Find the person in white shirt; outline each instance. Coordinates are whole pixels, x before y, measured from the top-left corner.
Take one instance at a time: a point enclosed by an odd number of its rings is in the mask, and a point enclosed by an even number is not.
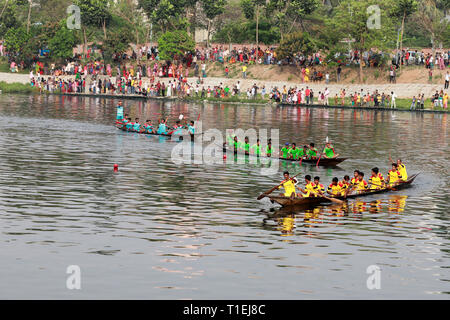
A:
[[[393,92],[391,92],[391,105],[390,103],[391,108],[396,108],[396,99],[397,95]]]
[[[324,104],[328,106],[329,104],[329,96],[330,92],[329,92],[328,88],[325,88],[324,95]]]

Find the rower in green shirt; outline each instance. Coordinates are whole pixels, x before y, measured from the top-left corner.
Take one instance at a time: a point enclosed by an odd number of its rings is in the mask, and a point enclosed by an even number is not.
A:
[[[289,150],[290,150],[288,141],[283,148],[282,147],[280,154],[281,152],[281,158],[286,159],[288,159]]]
[[[266,155],[267,157],[271,157],[274,153],[274,150],[272,146],[271,140],[270,139],[266,148]]]
[[[335,158],[339,155],[335,154],[334,148],[331,143],[326,143],[325,147],[323,151],[323,155],[324,154],[326,158]]]
[[[305,144],[301,149],[300,147],[299,158],[304,158],[306,156],[308,148]]]
[[[234,154],[236,155],[241,145],[241,142],[239,142],[237,136],[234,135],[233,139],[233,143],[232,143]]]
[[[296,148],[296,143],[292,143],[292,147],[288,152],[289,159],[290,158],[296,160],[298,160],[300,156],[300,149],[298,148]]]
[[[247,136],[244,139],[244,143],[241,143],[240,145],[240,149],[244,150],[245,154],[245,155],[249,155],[250,148],[249,139]]]
[[[257,143],[252,146],[251,149],[252,154],[257,156],[258,158],[261,154],[261,148],[260,141],[261,140],[257,139]]]
[[[317,158],[317,154],[318,152],[314,145],[314,143],[310,143],[309,150],[308,148],[307,155],[308,159],[315,159]]]

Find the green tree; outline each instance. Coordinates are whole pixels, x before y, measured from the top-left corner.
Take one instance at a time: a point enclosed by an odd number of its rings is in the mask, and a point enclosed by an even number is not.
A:
[[[353,48],[360,52],[360,61],[359,80],[361,83],[363,78],[362,59],[362,53],[366,50],[373,48],[377,48],[381,50],[388,48],[394,36],[392,21],[388,13],[388,9],[391,3],[387,0],[345,0],[340,2],[339,6],[335,10],[332,18],[328,22],[330,28],[340,35],[340,39],[348,38],[348,40],[353,40]],[[375,8],[375,11],[370,10]]]
[[[416,13],[414,18],[418,25],[424,29],[429,35],[431,39],[432,47],[432,53],[434,57],[435,55],[436,42],[442,42],[449,39],[444,39],[449,23],[447,19],[445,19],[444,12],[437,7],[438,2],[434,0],[420,0],[418,4],[418,9]]]
[[[401,19],[401,24],[400,45],[400,51],[404,50],[403,49],[403,45],[402,47],[403,41],[404,27],[406,18],[413,14],[417,9],[418,4],[416,0],[397,0],[395,3],[393,10],[393,16]]]
[[[152,22],[160,27],[164,32],[170,30],[175,30],[181,25],[187,25],[186,21],[179,21],[185,18],[186,6],[188,0],[138,0],[139,7],[143,9],[147,16]]]
[[[103,27],[104,38],[106,39],[106,27],[111,19],[111,15],[108,9],[108,0],[76,0],[75,3],[80,9],[84,41],[84,53],[86,56],[87,50],[87,41],[86,28],[90,26],[95,28],[98,27]]]
[[[25,47],[27,43],[30,39],[31,35],[27,32],[25,27],[20,27],[16,28],[13,28],[9,29],[4,38],[5,42],[5,49],[13,55],[19,55]]]
[[[130,45],[129,45],[133,38],[128,29],[122,28],[123,29],[116,30],[109,32],[107,38],[104,42],[102,47],[106,61],[111,61],[113,54],[119,54],[120,56],[129,49]]]
[[[315,52],[318,48],[317,44],[311,36],[306,32],[294,32],[286,35],[279,45],[276,50],[277,56],[279,59],[290,58],[294,58],[298,53],[302,53],[304,55],[309,55]]]
[[[20,24],[14,13],[14,7],[11,3],[5,2],[5,4],[2,9],[0,19],[0,38],[3,38],[8,31],[8,30],[19,27],[21,25]]]
[[[290,33],[297,24],[298,22],[303,30],[306,31],[304,26],[303,21],[306,17],[312,14],[320,5],[319,0],[270,0],[267,6],[268,14],[272,16],[272,17],[280,28],[280,35],[282,40],[285,33]]]
[[[188,35],[186,31],[177,30],[172,32],[169,31],[161,35],[161,36],[158,40],[158,47],[160,58],[164,60],[173,60],[177,56],[181,56],[185,54],[185,52],[192,51],[195,49],[195,43],[193,39]]]
[[[266,9],[265,8],[268,3],[266,0],[241,0],[241,6],[243,11],[246,18],[250,20],[256,19],[256,45],[258,48],[259,44],[259,23],[261,12]]]
[[[66,20],[62,20],[58,29],[53,37],[49,41],[48,46],[50,50],[50,55],[55,58],[64,59],[73,57],[73,48],[76,44],[77,41],[73,30],[69,30],[66,25]]]
[[[201,4],[204,12],[208,20],[207,29],[207,47],[209,47],[210,36],[211,30],[211,26],[212,22],[216,17],[224,12],[224,8],[226,1],[224,0],[201,0]]]

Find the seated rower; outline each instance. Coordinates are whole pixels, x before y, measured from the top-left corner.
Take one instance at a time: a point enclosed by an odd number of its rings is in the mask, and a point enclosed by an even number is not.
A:
[[[401,182],[402,181],[402,177],[400,172],[398,169],[398,164],[396,163],[392,163],[392,168],[388,173],[388,179],[387,184],[388,182],[389,186],[393,186]]]
[[[350,184],[354,187],[358,182],[359,172],[360,174],[359,170],[355,170],[354,172],[354,176],[351,180]]]
[[[305,158],[307,154],[308,147],[309,146],[305,145],[301,148],[300,147],[299,158],[299,159],[303,159]]]
[[[340,196],[344,196],[346,191],[347,190],[343,188],[343,186],[342,182],[339,182],[339,180],[336,176],[332,179],[332,183],[328,186],[327,191],[327,193],[335,197]]]
[[[153,127],[151,123],[151,120],[146,120],[146,122],[141,131],[145,133],[153,133]]]
[[[300,149],[296,147],[296,143],[292,143],[292,145],[291,150],[290,148],[288,152],[288,156],[290,159],[299,160],[300,158]]]
[[[320,178],[321,177],[317,176],[315,178],[314,176],[314,181],[313,186],[314,184],[314,190],[315,196],[321,195],[325,192],[324,185],[320,183]]]
[[[245,155],[249,155],[250,149],[249,138],[247,135],[244,139],[244,144],[243,142],[240,146],[241,151],[243,151]]]
[[[306,175],[305,178],[305,189],[300,188],[298,189],[302,192],[297,195],[300,197],[309,197],[314,196],[314,185],[311,181],[311,177],[310,175]]]
[[[288,197],[294,197],[297,195],[295,186],[297,182],[298,181],[294,178],[290,178],[288,170],[283,173],[284,177],[284,180],[280,183],[281,185],[277,188],[279,189],[282,187],[284,187],[285,192],[283,195],[283,196]]]
[[[347,194],[347,193],[351,186],[350,177],[347,175],[345,175],[343,179],[340,183],[343,193],[343,195]]]
[[[233,146],[234,155],[237,155],[237,153],[241,144],[238,140],[237,136],[234,135],[233,140],[232,146]]]
[[[363,193],[367,191],[368,189],[368,184],[364,179],[364,173],[360,171],[358,177],[358,181],[356,184],[356,191],[359,193]]]
[[[282,148],[281,149],[280,154],[280,158],[284,159],[288,159],[288,156],[290,148],[289,145],[291,145],[287,142],[286,142],[284,147]]]
[[[163,134],[168,134],[167,129],[166,121],[165,119],[161,119],[156,133],[160,135]]]
[[[131,118],[128,118],[126,124],[125,122],[125,127],[126,131],[132,131],[133,127],[134,127],[134,123],[131,120]]]
[[[133,126],[132,131],[135,132],[140,132],[141,126],[140,121],[139,123],[139,118],[136,118],[134,123]]]
[[[381,189],[385,187],[385,181],[383,175],[380,173],[378,168],[376,167],[375,166],[372,170],[372,174],[370,178],[369,179],[369,183],[371,184],[370,189],[373,190],[377,190]]]
[[[307,158],[310,159],[314,160],[317,159],[317,154],[318,152],[316,148],[315,147],[314,143],[310,143],[310,145],[307,152]]]
[[[329,142],[327,143],[326,143],[325,147],[322,153],[325,157],[326,158],[333,159],[338,157],[339,155],[335,153],[335,152],[334,148],[330,142]]]
[[[274,154],[274,150],[272,146],[271,140],[270,138],[267,146],[266,149],[266,156],[268,157],[270,157]]]
[[[121,121],[118,125],[121,129],[125,130],[126,128],[126,124],[127,124],[129,120],[127,119],[129,119],[128,114],[125,114],[124,118]]]
[[[398,168],[399,173],[400,171],[401,176],[401,180],[403,181],[407,181],[408,176],[407,174],[406,167],[402,161],[401,159],[397,159],[397,163],[396,161]],[[394,162],[389,154],[389,159],[391,163],[395,163]]]
[[[261,153],[261,150],[260,139],[257,139],[257,143],[252,146],[251,147],[250,149],[252,154],[258,156],[256,157],[260,157]]]
[[[170,133],[170,134],[181,135],[182,133],[183,126],[181,125],[181,121],[179,120],[177,120],[175,126],[174,124],[173,129]]]

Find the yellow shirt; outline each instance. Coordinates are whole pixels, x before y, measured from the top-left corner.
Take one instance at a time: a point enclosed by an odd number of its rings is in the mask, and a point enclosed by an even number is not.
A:
[[[380,173],[379,172],[377,176],[371,176],[369,179],[369,183],[371,183],[371,185],[370,189],[372,190],[379,189],[383,186],[384,182],[384,178],[382,174]]]
[[[389,173],[389,184],[391,185],[395,183],[400,180],[402,179],[401,175],[399,171],[390,170]]]
[[[363,192],[367,190],[368,188],[368,183],[364,180],[359,181],[358,179],[358,182],[356,184],[356,190],[360,192]]]
[[[296,194],[295,184],[290,178],[289,180],[284,182],[282,185],[283,186],[285,191],[284,196],[289,197],[290,197],[292,193]],[[281,187],[282,186],[278,187],[281,188]]]
[[[247,68],[247,66],[243,66],[242,70],[244,71],[242,72],[246,72]]]
[[[314,184],[311,182],[309,183],[305,186],[305,189],[306,193],[302,195],[304,196],[302,197],[310,197],[312,192],[313,194],[315,190]]]
[[[398,168],[399,168],[398,171],[399,171],[401,175],[401,179],[404,181],[408,180],[407,179],[407,177],[406,166],[404,164],[400,164]]]
[[[329,185],[327,190],[333,195],[335,196],[339,196],[343,195],[343,189],[340,183],[339,183],[335,185],[331,184]]]

